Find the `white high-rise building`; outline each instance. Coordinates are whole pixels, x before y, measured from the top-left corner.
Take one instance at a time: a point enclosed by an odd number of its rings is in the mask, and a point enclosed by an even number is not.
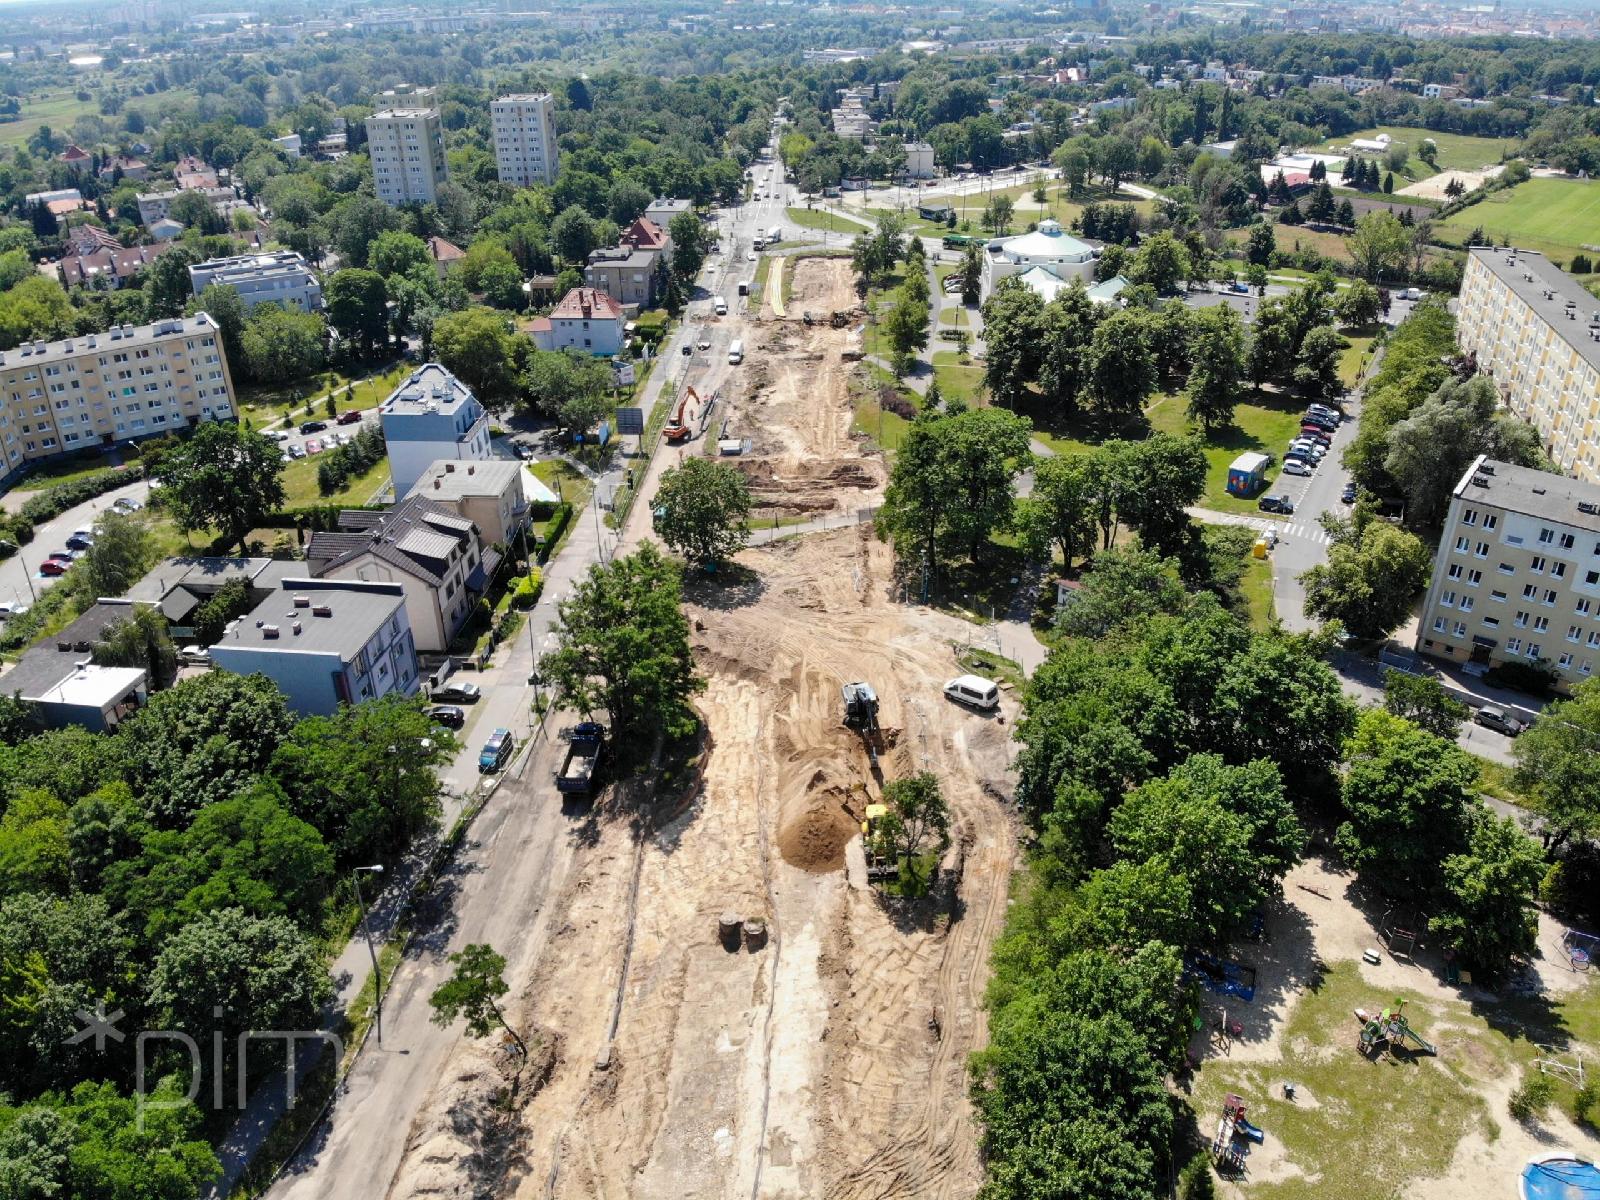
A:
[[[439,110],[431,108],[396,108],[378,111],[366,120],[366,127],[376,193],[379,199],[392,205],[411,202],[430,203],[436,201],[439,187],[448,179]]]
[[[548,93],[507,95],[491,102],[491,114],[496,158],[501,181],[521,186],[555,183],[559,167],[552,96]]]

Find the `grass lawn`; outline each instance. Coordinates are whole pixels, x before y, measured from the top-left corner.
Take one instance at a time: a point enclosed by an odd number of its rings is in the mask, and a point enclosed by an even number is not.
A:
[[[303,409],[308,398],[315,397],[314,416],[323,420],[326,416],[325,397],[330,389],[339,392],[335,397],[336,410],[340,412],[353,408],[363,409],[373,407],[388,395],[409,370],[407,364],[397,363],[372,374],[353,377],[332,370],[312,378],[284,384],[260,384],[240,386],[237,391],[240,416],[260,430],[280,419],[285,405],[295,404],[292,419],[295,423],[306,418]],[[348,391],[339,391],[351,383],[354,378],[354,387]]]
[[[1474,229],[1480,227],[1499,244],[1512,244],[1541,251],[1564,260],[1581,249],[1582,242],[1600,240],[1600,186],[1592,181],[1535,178],[1509,189],[1493,193],[1488,198],[1449,217],[1435,227],[1441,241],[1463,244]]]
[[[752,311],[758,311],[765,299],[769,273],[771,268],[772,258],[766,255],[762,255],[757,265],[751,282],[750,295],[750,303]]]
[[[893,412],[884,411],[872,393],[864,393],[855,400],[853,430],[864,434],[883,450],[891,454],[898,449],[911,423],[905,418]]]
[[[1344,235],[1275,223],[1273,227],[1277,249],[1286,253],[1292,253],[1304,248],[1313,249],[1343,266],[1350,262]]]
[[[0,145],[20,146],[42,126],[49,125],[57,135],[64,135],[79,116],[98,114],[98,100],[78,101],[73,87],[64,90],[44,93],[22,103],[19,119],[0,124]]]
[[[61,484],[106,474],[118,469],[108,464],[104,459],[97,457],[91,461],[78,461],[72,458],[57,460],[44,460],[36,463],[31,471],[11,489],[20,494],[36,492]]]
[[[796,207],[788,207],[785,211],[786,219],[795,224],[804,228],[820,230],[852,236],[869,231],[871,227],[867,222],[848,219],[830,211],[814,210]]]
[[[585,475],[564,459],[553,458],[540,461],[532,465],[532,473],[553,491],[557,492],[562,500],[573,505],[576,514],[587,504],[593,490],[593,484]],[[664,400],[660,406],[664,410],[666,406]]]
[[[283,479],[287,508],[325,503],[329,504],[346,503],[364,506],[384,483],[390,473],[386,457],[363,475],[353,477],[342,491],[325,496],[320,493],[317,482],[317,468],[325,453],[308,456],[285,465]]]
[[[1271,629],[1275,614],[1271,563],[1269,559],[1258,559],[1248,556],[1238,585],[1247,605],[1249,623],[1252,629],[1262,633]]]
[[[1375,338],[1372,333],[1360,333],[1353,331],[1342,331],[1349,344],[1341,354],[1339,364],[1339,375],[1346,388],[1352,388],[1359,382],[1364,365],[1371,351]]]
[[[1517,142],[1513,139],[1501,139],[1442,133],[1414,127],[1381,126],[1334,138],[1318,149],[1328,153],[1340,152],[1356,139],[1375,139],[1379,133],[1387,133],[1393,141],[1406,144],[1412,155],[1403,174],[1413,181],[1429,177],[1436,173],[1418,158],[1418,151],[1424,139],[1433,139],[1438,151],[1436,162],[1440,169],[1474,170],[1497,163],[1517,149]],[[1362,157],[1369,158],[1382,157],[1364,153]]]
[[[933,353],[932,360],[935,377],[941,394],[946,400],[959,398],[971,403],[975,402],[982,387],[984,368],[972,363],[962,363],[958,351],[940,350]]]
[[[1479,771],[1479,789],[1484,794],[1523,807],[1528,805],[1527,798],[1513,786],[1514,767],[1473,755],[1473,759]]]
[[[1374,1062],[1356,1050],[1355,1007],[1372,1008],[1395,998],[1364,983],[1354,962],[1335,963],[1300,995],[1283,1033],[1284,1059],[1252,1063],[1213,1058],[1198,1072],[1191,1102],[1200,1130],[1208,1136],[1214,1131],[1224,1095],[1232,1092],[1247,1100],[1250,1120],[1265,1130],[1275,1167],[1250,1183],[1250,1193],[1264,1200],[1298,1200],[1337,1195],[1343,1200],[1384,1200],[1408,1194],[1408,1185],[1443,1172],[1462,1138],[1475,1130],[1494,1137],[1494,1125],[1478,1089],[1513,1067],[1515,1056],[1510,1042],[1462,1003],[1443,1004],[1401,992],[1417,1030],[1441,1047],[1438,1058],[1387,1054]],[[1290,1079],[1315,1102],[1285,1100],[1280,1084]],[[1381,1148],[1372,1139],[1381,1130]]]
[[[940,312],[940,324],[958,328],[966,328],[969,324],[969,317],[965,308],[958,304],[943,307]]]
[[[1280,454],[1300,426],[1304,405],[1298,398],[1285,394],[1256,392],[1250,401],[1237,405],[1232,425],[1215,431],[1205,438],[1204,449],[1208,464],[1206,484],[1200,505],[1217,511],[1256,512],[1256,499],[1230,496],[1226,490],[1228,466],[1242,453],[1252,451]],[[1161,396],[1145,410],[1153,431],[1184,435],[1193,432],[1185,408],[1186,402],[1182,396],[1174,394]]]

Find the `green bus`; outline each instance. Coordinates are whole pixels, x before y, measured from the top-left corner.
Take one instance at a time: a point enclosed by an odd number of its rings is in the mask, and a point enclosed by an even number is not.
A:
[[[962,248],[970,244],[982,244],[983,238],[955,233],[949,233],[942,236],[942,247],[947,248]]]

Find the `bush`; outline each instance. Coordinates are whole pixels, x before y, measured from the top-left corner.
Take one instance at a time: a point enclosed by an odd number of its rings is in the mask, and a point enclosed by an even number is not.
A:
[[[908,420],[914,420],[917,415],[916,407],[910,399],[895,389],[885,387],[879,390],[879,406],[882,411],[888,412]]]
[[[511,597],[512,604],[515,608],[524,610],[532,608],[537,602],[542,592],[543,581],[541,569],[535,567],[530,569],[529,574],[518,578],[512,590]]]
[[[5,527],[9,534],[10,538],[20,546],[29,544],[33,539],[35,531],[35,526],[33,521],[18,513],[5,522]]]
[[[1600,921],[1600,846],[1586,841],[1565,846],[1561,859],[1549,867],[1540,886],[1540,898],[1552,911],[1574,925],[1591,927]]]
[[[1596,1109],[1600,1102],[1600,1082],[1590,1077],[1575,1094],[1573,1110],[1576,1117],[1579,1121],[1593,1125],[1596,1123]]]
[[[1546,698],[1553,696],[1559,676],[1546,659],[1540,659],[1533,663],[1519,662],[1505,662],[1489,669],[1484,677],[1487,684]]]
[[[1180,1173],[1178,1192],[1180,1200],[1213,1200],[1215,1193],[1214,1179],[1208,1154],[1203,1152],[1193,1156]]]
[[[134,466],[111,471],[101,475],[81,477],[49,488],[27,500],[20,510],[20,515],[32,524],[50,520],[71,508],[143,478],[141,468]]]
[[[540,543],[537,556],[541,565],[547,562],[550,554],[559,541],[571,519],[573,510],[570,504],[563,503],[556,510]]]
[[[1512,1092],[1508,1102],[1509,1111],[1516,1120],[1524,1122],[1542,1117],[1548,1110],[1554,1098],[1555,1090],[1553,1080],[1540,1071],[1532,1074]]]
[[[318,467],[318,486],[320,494],[327,496],[344,489],[352,478],[358,477],[374,467],[386,455],[386,447],[380,425],[364,424],[355,438],[348,444],[339,446],[325,454]]]

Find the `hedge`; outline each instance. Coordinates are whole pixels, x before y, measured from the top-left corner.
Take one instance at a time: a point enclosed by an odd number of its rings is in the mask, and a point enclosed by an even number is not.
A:
[[[49,520],[74,507],[111,491],[135,482],[143,477],[142,466],[130,466],[98,475],[88,475],[49,488],[32,497],[23,504],[19,514],[33,524]]]
[[[563,503],[556,510],[552,517],[544,537],[539,544],[538,557],[541,566],[548,561],[550,554],[561,538],[572,518],[573,512],[571,504]]]

